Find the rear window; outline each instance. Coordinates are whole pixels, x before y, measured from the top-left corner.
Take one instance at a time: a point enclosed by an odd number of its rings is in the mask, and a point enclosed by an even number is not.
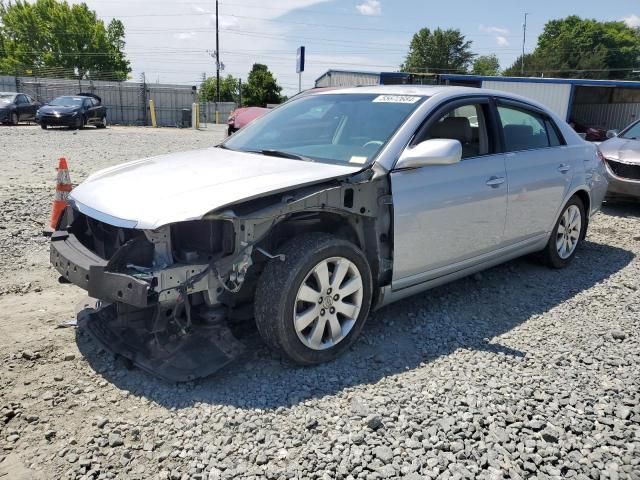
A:
[[[503,130],[505,145],[505,150],[509,152],[515,151],[535,149],[551,147],[562,145],[562,141],[555,126],[544,116],[538,113],[523,108],[507,106],[499,106],[498,111]]]

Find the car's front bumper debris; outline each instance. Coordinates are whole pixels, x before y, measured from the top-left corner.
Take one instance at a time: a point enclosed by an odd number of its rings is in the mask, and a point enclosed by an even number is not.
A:
[[[123,305],[111,304],[94,309],[84,309],[78,316],[78,326],[89,333],[103,348],[129,360],[136,366],[149,373],[169,382],[184,382],[208,376],[223,368],[245,351],[244,345],[236,339],[229,327],[223,311],[212,310],[194,314],[196,319],[187,332],[168,329],[156,330],[154,326],[156,313],[163,313],[155,308],[125,312],[117,310]]]

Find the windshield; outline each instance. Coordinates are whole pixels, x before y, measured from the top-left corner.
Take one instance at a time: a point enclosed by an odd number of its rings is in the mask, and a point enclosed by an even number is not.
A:
[[[11,94],[0,94],[0,104],[8,104],[13,102],[15,97],[15,95]]]
[[[51,101],[48,105],[55,106],[81,106],[83,101],[83,97],[60,97]]]
[[[373,159],[383,146],[407,118],[426,97],[406,95],[349,94],[322,94],[302,97],[293,100],[255,121],[231,137],[223,144],[224,148],[241,151],[250,151],[292,158],[299,157],[321,162],[363,164]]]
[[[637,122],[631,126],[626,130],[622,132],[619,136],[621,138],[637,140],[640,140],[640,122]]]

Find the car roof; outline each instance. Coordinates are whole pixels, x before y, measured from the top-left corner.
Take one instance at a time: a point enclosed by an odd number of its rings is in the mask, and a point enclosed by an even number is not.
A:
[[[461,96],[492,96],[515,100],[534,106],[544,111],[549,112],[549,108],[534,100],[523,96],[508,92],[481,88],[460,86],[432,85],[378,85],[376,86],[370,86],[350,87],[324,91],[310,92],[309,95],[352,94],[404,95],[408,95],[445,98]]]

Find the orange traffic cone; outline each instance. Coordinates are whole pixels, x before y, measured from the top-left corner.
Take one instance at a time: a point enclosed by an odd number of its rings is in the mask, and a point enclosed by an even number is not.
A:
[[[45,235],[51,235],[56,229],[61,216],[68,204],[68,197],[72,187],[67,163],[65,158],[61,157],[59,160],[59,164],[57,170],[57,178],[55,195],[52,206],[51,218],[49,227],[44,230]]]

